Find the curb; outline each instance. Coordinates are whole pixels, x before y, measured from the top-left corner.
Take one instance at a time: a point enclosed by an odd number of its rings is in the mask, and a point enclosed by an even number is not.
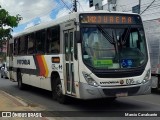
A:
[[[4,96],[12,101],[15,105],[20,106],[27,107],[28,110],[35,111],[44,111],[45,109],[45,107],[39,105],[33,106],[32,103],[25,102],[22,98],[15,96],[12,95],[4,91],[0,91],[0,93],[4,95]]]
[[[7,98],[13,101],[16,105],[20,106],[24,106],[27,107],[29,105],[23,101],[19,99],[4,91],[0,91],[0,93],[1,93]]]
[[[0,89],[0,94],[2,95],[13,102],[16,106],[17,105],[18,108],[19,106],[22,107],[27,107],[22,109],[25,109],[21,111],[27,111],[25,110],[30,111],[41,111],[46,110],[42,107],[43,108],[39,107],[31,107],[29,103],[24,102],[21,98],[14,97],[14,96],[4,91],[1,91]],[[41,117],[43,118],[39,117],[41,118],[36,118],[34,119],[45,120],[58,120],[53,117]],[[33,119],[31,118],[14,118],[16,119],[13,118],[13,120],[20,119],[18,120],[24,119],[22,120],[27,119]],[[6,120],[8,119],[7,117]],[[8,118],[11,119],[12,119],[12,118]],[[3,119],[5,120],[5,118]]]

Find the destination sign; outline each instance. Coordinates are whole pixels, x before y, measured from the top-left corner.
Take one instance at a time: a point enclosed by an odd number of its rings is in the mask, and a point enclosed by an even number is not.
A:
[[[117,14],[80,14],[80,23],[96,24],[138,24],[142,23],[140,17],[137,15],[133,15]]]

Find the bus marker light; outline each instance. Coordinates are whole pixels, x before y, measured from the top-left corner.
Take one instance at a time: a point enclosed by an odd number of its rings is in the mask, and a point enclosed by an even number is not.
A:
[[[60,58],[58,57],[52,57],[52,63],[60,63]]]

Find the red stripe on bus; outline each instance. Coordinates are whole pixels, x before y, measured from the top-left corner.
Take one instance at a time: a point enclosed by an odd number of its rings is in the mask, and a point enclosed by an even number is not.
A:
[[[40,70],[39,75],[41,76],[45,76],[45,67],[43,62],[42,57],[41,55],[38,55],[36,56]]]

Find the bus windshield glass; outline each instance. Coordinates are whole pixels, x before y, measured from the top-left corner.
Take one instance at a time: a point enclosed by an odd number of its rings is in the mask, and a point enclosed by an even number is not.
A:
[[[129,25],[115,25],[106,25],[108,26],[97,24],[99,25],[90,26],[81,28],[82,38],[82,55],[84,63],[94,68],[99,69],[119,69],[134,68],[142,66],[147,60],[147,52],[145,38],[144,31],[142,25],[135,26]]]

